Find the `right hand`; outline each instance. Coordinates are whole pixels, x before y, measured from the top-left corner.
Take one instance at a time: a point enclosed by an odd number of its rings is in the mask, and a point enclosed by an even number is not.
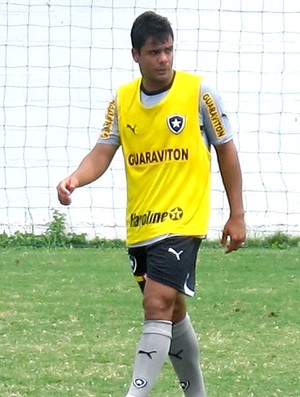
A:
[[[61,204],[64,205],[70,205],[72,201],[70,196],[73,192],[78,186],[79,185],[78,180],[74,177],[71,176],[61,181],[57,186],[58,199]]]

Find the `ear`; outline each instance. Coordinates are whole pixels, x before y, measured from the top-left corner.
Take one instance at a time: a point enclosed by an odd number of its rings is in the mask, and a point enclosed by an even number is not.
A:
[[[137,50],[138,49],[132,48],[131,53],[132,51],[132,57],[134,61],[138,63],[139,58],[139,54]]]

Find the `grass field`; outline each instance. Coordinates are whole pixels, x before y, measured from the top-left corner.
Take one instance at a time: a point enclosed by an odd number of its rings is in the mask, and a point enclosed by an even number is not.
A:
[[[105,397],[122,397],[126,392],[131,375],[132,363],[143,320],[140,299],[140,293],[131,276],[126,251],[122,249],[45,249],[9,248],[0,250],[0,397],[7,397]],[[223,250],[203,247],[199,257],[197,291],[196,297],[189,299],[189,310],[202,347],[202,364],[207,387],[208,397],[300,397],[300,248],[280,249],[247,248],[225,256]],[[151,397],[178,397],[182,395],[170,365],[166,363]]]

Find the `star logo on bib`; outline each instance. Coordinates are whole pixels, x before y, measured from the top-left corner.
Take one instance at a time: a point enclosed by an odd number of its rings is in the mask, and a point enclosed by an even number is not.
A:
[[[174,221],[177,221],[181,219],[183,215],[183,211],[180,207],[176,207],[172,209],[169,214],[170,219]]]
[[[181,133],[185,126],[185,117],[181,115],[175,114],[177,115],[174,115],[167,117],[167,125],[171,132],[175,134],[177,134]]]

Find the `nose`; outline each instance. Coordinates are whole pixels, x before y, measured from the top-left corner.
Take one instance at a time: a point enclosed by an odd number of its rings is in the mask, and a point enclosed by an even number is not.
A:
[[[162,51],[160,54],[159,58],[159,62],[161,63],[165,63],[168,62],[168,57],[166,53],[167,52]]]

